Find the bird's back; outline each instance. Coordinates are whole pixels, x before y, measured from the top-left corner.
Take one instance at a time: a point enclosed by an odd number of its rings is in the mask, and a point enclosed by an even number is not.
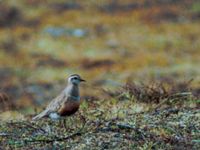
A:
[[[33,118],[33,120],[37,120],[44,117],[48,117],[50,113],[57,112],[60,108],[62,105],[63,102],[64,104],[64,101],[67,101],[67,97],[64,92],[61,92],[60,95],[59,95],[50,102],[44,111],[43,111],[39,114]]]

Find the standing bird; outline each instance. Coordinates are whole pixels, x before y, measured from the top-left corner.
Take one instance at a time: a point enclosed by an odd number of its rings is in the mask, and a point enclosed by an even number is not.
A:
[[[79,75],[75,74],[72,75],[68,77],[68,84],[66,88],[55,98],[51,101],[44,111],[43,111],[39,114],[33,118],[33,120],[37,120],[45,117],[49,117],[52,119],[58,119],[63,116],[68,116],[73,114],[78,110],[80,105],[79,86],[80,83],[85,81]]]

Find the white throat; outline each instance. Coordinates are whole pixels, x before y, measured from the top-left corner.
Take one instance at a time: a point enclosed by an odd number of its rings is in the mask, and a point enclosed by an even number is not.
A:
[[[66,87],[64,91],[65,95],[67,95],[67,96],[72,98],[74,100],[79,101],[80,99],[79,93],[79,89],[78,85],[76,85],[69,83],[67,87]]]

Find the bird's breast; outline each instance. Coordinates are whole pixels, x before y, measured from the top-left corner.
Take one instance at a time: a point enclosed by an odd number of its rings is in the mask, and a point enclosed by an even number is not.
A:
[[[80,105],[80,101],[76,101],[70,100],[66,102],[61,106],[61,107],[58,112],[60,115],[61,116],[68,116],[73,114],[78,110]]]

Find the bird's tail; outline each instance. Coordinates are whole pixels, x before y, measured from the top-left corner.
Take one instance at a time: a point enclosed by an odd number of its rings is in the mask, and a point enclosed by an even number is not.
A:
[[[47,116],[47,111],[45,110],[36,116],[31,119],[35,121],[36,120],[38,120],[42,118]]]

